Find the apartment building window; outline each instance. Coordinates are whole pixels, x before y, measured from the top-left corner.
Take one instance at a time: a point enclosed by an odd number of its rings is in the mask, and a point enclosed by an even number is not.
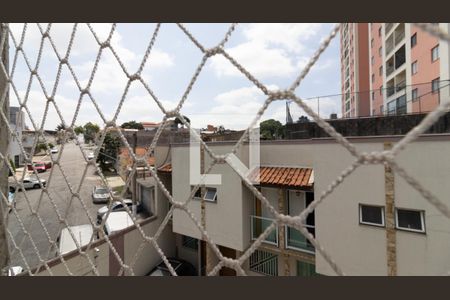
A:
[[[378,51],[379,49],[378,53],[379,51],[379,55],[381,58],[382,54],[382,47],[379,47]]]
[[[437,61],[435,60],[439,59],[439,45],[438,45],[433,48],[432,47],[431,54],[431,58],[432,62]]]
[[[315,265],[313,264],[300,261],[297,261],[297,276],[307,277],[316,276],[317,276]]]
[[[375,82],[375,74],[372,74],[371,80],[373,84],[374,80]]]
[[[372,37],[371,42],[371,48],[373,48],[374,40]]]
[[[418,62],[416,61],[412,63],[411,66],[411,71],[413,75],[417,73],[418,71],[418,64],[417,66]]]
[[[439,77],[433,80],[432,81],[432,93],[436,93],[439,92],[439,82],[440,78]]]
[[[413,48],[417,43],[417,33],[415,33],[415,34],[411,36],[411,48]]]
[[[371,59],[371,63],[373,66],[374,62],[374,56],[372,56]]]
[[[380,95],[382,95],[383,91],[383,85],[381,85],[379,91],[380,91]]]
[[[425,233],[424,211],[417,210],[401,209],[396,209],[396,215],[395,213],[396,221],[396,228],[398,229],[410,231],[417,232]]]
[[[379,69],[379,76],[382,76],[383,72],[383,66],[380,66]]]
[[[414,101],[418,99],[418,89],[416,88],[412,90],[412,100]]]
[[[195,191],[194,198],[202,199],[200,198],[202,198],[201,191],[201,187],[199,187],[196,192]],[[195,187],[196,186],[191,186],[191,192]]]
[[[186,248],[194,250],[198,250],[198,240],[192,237],[187,236],[183,235],[182,236],[182,246]]]
[[[371,93],[372,102],[373,101],[375,97],[375,93],[373,90]]]
[[[207,187],[206,190],[205,197],[204,195],[204,200],[212,202],[217,202],[217,189],[215,188]]]
[[[380,114],[382,114],[383,116],[384,112],[384,106],[382,105],[380,105]]]
[[[378,36],[381,37],[382,33],[382,27],[381,24],[378,30]]]
[[[360,224],[370,225],[383,227],[385,226],[384,211],[384,207],[380,206],[374,206],[370,205],[360,204],[359,207]]]

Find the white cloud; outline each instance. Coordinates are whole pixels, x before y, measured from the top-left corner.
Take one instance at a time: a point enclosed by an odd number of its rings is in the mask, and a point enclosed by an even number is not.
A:
[[[279,77],[289,77],[300,71],[308,60],[313,50],[306,47],[306,42],[316,35],[321,28],[321,24],[249,24],[243,26],[242,30],[245,40],[236,46],[227,49],[227,52],[251,73],[258,78]],[[221,56],[214,56],[211,60],[211,65],[217,76],[238,76],[240,73],[231,63]]]

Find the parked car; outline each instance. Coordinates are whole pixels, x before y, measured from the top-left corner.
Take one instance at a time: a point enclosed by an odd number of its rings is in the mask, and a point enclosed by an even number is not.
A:
[[[58,148],[54,147],[50,149],[50,152],[53,154],[58,153]]]
[[[15,276],[23,272],[23,267],[19,266],[13,266],[8,269],[8,276]]]
[[[30,189],[32,188],[36,189],[41,187],[40,184],[41,182],[44,187],[46,186],[46,180],[35,177],[26,177],[28,178],[24,178],[23,183],[24,188],[26,189]],[[16,188],[16,183],[12,181],[10,181],[9,184],[9,188],[11,192],[15,192],[16,190],[20,190],[21,188],[20,184]]]
[[[111,212],[108,216],[105,222],[104,229],[105,234],[110,235],[122,230],[133,225],[134,225],[134,223],[127,211],[119,211],[117,212]],[[105,215],[102,217],[104,218],[107,216]]]
[[[33,164],[35,168],[38,173],[45,172],[47,168],[45,163],[41,162],[34,162]],[[31,164],[27,164],[27,170],[32,171],[33,171],[32,165]]]
[[[195,267],[191,264],[188,262],[181,259],[175,258],[168,258],[168,260],[178,276],[198,276],[197,271]],[[147,276],[172,276],[168,268],[164,262],[165,261],[161,261],[158,265],[147,274]]]
[[[89,152],[87,155],[87,159],[90,160],[94,159],[94,153],[93,152]]]
[[[109,201],[110,197],[110,190],[108,187],[102,186],[96,186],[93,188],[92,195],[93,203],[105,203]]]
[[[77,249],[77,245],[76,245],[75,241],[70,233],[71,230],[73,235],[76,239],[79,246],[82,247],[88,244],[92,238],[93,232],[93,227],[89,224],[84,224],[86,225],[71,226],[67,228],[63,228],[60,235],[57,240],[59,247],[59,251],[61,255],[62,255]]]
[[[126,211],[124,206],[122,202],[120,201],[114,201],[111,206],[111,212]],[[107,213],[108,209],[108,205],[106,205],[97,210],[97,223],[100,224],[104,215]],[[125,199],[122,201],[126,204],[132,212],[132,205],[133,203],[131,199]],[[139,213],[143,211],[143,206],[141,205],[137,205],[136,208],[136,213]]]
[[[10,205],[11,205],[9,208],[8,212],[9,214],[12,210],[12,208],[11,206],[13,206],[15,207],[14,197],[14,193],[10,191],[9,192],[8,197],[8,201]]]

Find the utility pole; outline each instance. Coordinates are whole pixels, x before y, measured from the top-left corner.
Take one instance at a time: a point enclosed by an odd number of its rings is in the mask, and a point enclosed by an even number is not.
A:
[[[3,156],[5,160],[9,158],[7,156],[9,141],[9,132],[4,129],[8,125],[3,122],[9,122],[9,99],[7,90],[8,88],[7,74],[4,74],[3,70],[9,71],[8,61],[9,57],[8,38],[6,27],[0,24],[0,62],[4,67],[0,67],[0,108],[6,116],[7,120],[3,121],[0,120],[0,128],[4,128],[0,131],[0,152]],[[6,234],[6,229],[7,225],[4,219],[4,212],[8,210],[4,206],[4,199],[0,199],[0,276],[1,276],[8,266],[10,261],[8,242]],[[8,169],[5,161],[0,161],[0,193],[7,197],[9,196],[8,183]]]

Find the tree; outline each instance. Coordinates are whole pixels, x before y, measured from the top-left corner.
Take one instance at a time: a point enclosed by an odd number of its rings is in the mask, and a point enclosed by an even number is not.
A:
[[[121,125],[121,128],[126,129],[134,129],[143,130],[144,128],[142,124],[137,122],[133,120],[133,121],[126,122]]]
[[[61,124],[57,125],[56,130],[58,132],[62,130],[65,130],[66,128],[66,127],[63,123],[59,123]]]
[[[100,130],[99,126],[96,124],[89,122],[85,124],[83,128],[84,128],[84,132],[83,133],[84,137],[84,141],[85,143],[94,142],[97,134]]]
[[[180,118],[176,117],[176,118],[174,122],[178,129],[178,125],[182,125],[180,126],[184,127],[184,123],[182,122]],[[183,119],[184,118],[186,122],[190,124],[191,122],[189,118],[183,115]]]
[[[117,135],[110,132],[107,132],[103,143],[100,149],[97,159],[97,163],[99,163],[102,171],[108,170],[110,165],[114,166],[117,159],[118,154],[121,144],[121,140]]]
[[[75,134],[78,135],[83,134],[84,132],[84,127],[82,126],[76,126],[74,129]]]
[[[284,137],[284,126],[278,121],[273,119],[269,119],[264,121],[260,123],[260,131],[261,139],[268,140],[279,139]]]
[[[297,123],[305,123],[309,122],[309,118],[306,116],[303,115],[299,117],[297,121]]]

